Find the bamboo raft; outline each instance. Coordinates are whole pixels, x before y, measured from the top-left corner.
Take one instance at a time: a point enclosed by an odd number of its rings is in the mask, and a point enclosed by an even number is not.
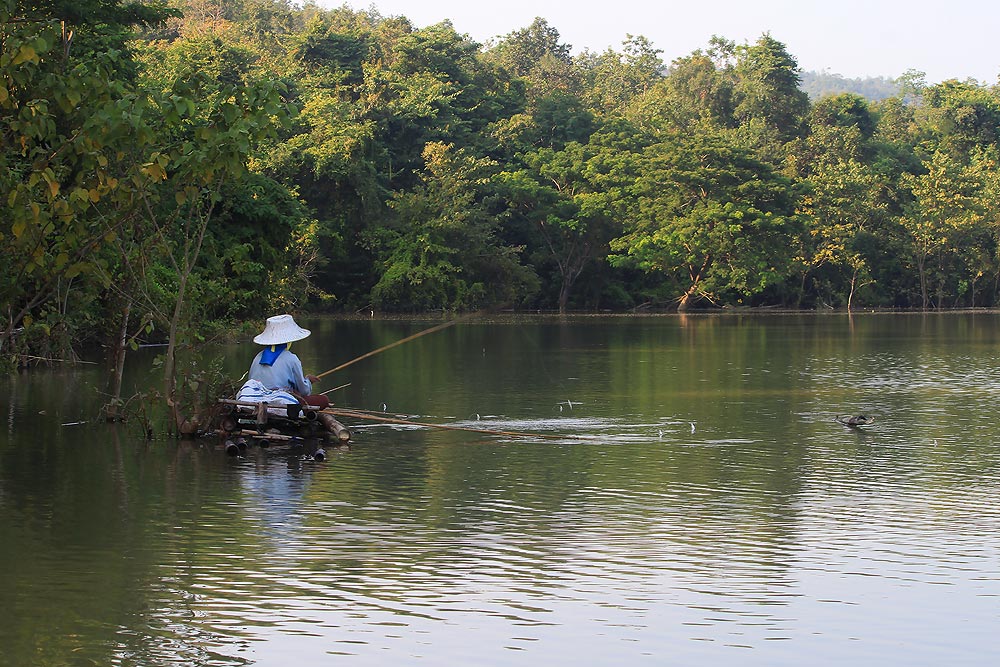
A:
[[[245,402],[229,399],[219,399],[217,435],[223,440],[226,453],[232,456],[238,455],[253,445],[264,447],[275,445],[300,445],[306,448],[314,458],[321,460],[325,457],[324,445],[334,440],[344,446],[351,438],[349,430],[332,416],[311,406],[299,404],[274,404]]]

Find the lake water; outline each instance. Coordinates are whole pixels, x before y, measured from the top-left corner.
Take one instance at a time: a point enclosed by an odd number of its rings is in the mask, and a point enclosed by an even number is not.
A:
[[[0,382],[5,427],[0,438],[0,665],[270,666],[303,665],[992,665],[1000,663],[1000,371],[1000,314],[919,314],[514,318],[465,322],[382,353],[323,379],[338,405],[389,412],[419,421],[557,436],[515,437],[354,422],[352,448],[313,462],[296,450],[251,450],[242,458],[228,458],[214,441],[143,440],[134,428],[91,423],[99,408],[100,372],[93,366],[20,374]],[[304,321],[314,334],[294,347],[314,374],[435,324],[431,321]],[[139,390],[154,381],[151,349],[129,357],[126,387]],[[236,378],[257,347],[249,343],[219,349]],[[840,414],[871,414],[876,422],[862,431],[833,421]]]

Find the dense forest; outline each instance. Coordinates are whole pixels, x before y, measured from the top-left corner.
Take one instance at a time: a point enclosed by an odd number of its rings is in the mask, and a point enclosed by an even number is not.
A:
[[[289,310],[411,312],[491,308],[566,311],[770,307],[807,309],[996,307],[1000,297],[998,141],[1000,89],[954,80],[930,85],[915,71],[894,82],[897,93],[875,102],[848,92],[809,100],[794,55],[769,33],[743,45],[716,36],[702,49],[668,63],[649,39],[628,35],[619,50],[576,53],[542,17],[488,45],[476,44],[447,22],[417,29],[406,17],[274,0],[0,0],[0,207],[1,354],[69,358],[82,343],[111,335],[114,350],[147,335],[182,346],[206,335],[212,325]]]

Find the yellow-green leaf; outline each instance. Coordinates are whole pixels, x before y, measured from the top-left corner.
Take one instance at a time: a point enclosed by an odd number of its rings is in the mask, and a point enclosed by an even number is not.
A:
[[[38,62],[38,57],[34,47],[27,45],[22,45],[11,63],[14,65],[18,65],[30,61],[37,64]]]
[[[154,162],[146,167],[146,173],[155,180],[165,180],[167,177],[165,170],[158,162]]]

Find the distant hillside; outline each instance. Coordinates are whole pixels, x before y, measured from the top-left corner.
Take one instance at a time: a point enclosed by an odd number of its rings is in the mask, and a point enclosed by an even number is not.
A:
[[[828,72],[802,72],[801,77],[801,89],[806,92],[811,100],[816,100],[823,97],[847,92],[859,95],[870,101],[876,101],[897,95],[900,90],[894,79],[884,77],[846,78],[841,75]]]

